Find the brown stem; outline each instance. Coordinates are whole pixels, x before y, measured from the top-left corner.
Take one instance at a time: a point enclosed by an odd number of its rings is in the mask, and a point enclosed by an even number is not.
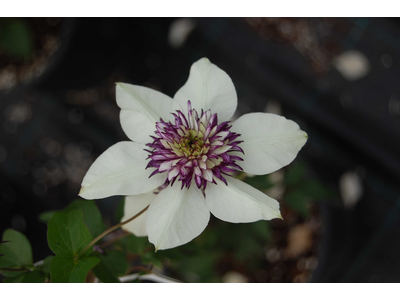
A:
[[[93,240],[77,255],[76,259],[77,259],[82,256],[85,252],[99,240],[105,236],[106,235],[117,229],[126,224],[130,222],[138,217],[147,210],[149,206],[147,206],[141,211],[135,215],[131,218],[125,221],[115,225],[107,230],[105,231]]]
[[[103,243],[98,247],[103,248],[104,248],[108,246],[118,240],[130,234],[130,233],[125,231],[125,232],[122,233],[118,235],[114,238],[110,240]]]

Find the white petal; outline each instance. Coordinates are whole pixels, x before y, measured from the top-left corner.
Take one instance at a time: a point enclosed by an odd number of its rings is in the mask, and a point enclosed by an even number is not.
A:
[[[120,117],[121,125],[125,133],[131,140],[142,143],[148,143],[153,140],[148,136],[154,135],[156,121],[159,122],[161,117],[165,121],[171,121],[174,119],[170,112],[175,112],[175,110],[179,109],[179,105],[171,98],[155,90],[146,87],[122,83],[117,83],[116,90],[116,97],[118,106],[121,108]]]
[[[131,218],[141,211],[153,201],[156,195],[153,191],[147,193],[138,195],[129,196],[125,197],[124,216],[120,221],[123,222]],[[143,236],[147,236],[145,224],[146,216],[148,211],[146,211],[132,221],[122,226],[122,228],[130,232],[139,237]]]
[[[144,145],[133,142],[119,142],[109,148],[96,159],[89,169],[83,180],[81,190],[79,195],[86,199],[97,199],[115,195],[135,195],[148,192],[162,185],[166,179],[166,175],[161,174],[157,174],[149,178],[154,168],[145,169],[148,162],[146,159],[148,155],[143,149]]]
[[[245,155],[238,155],[243,157],[244,161],[237,162],[245,172],[256,175],[261,175],[273,172],[291,163],[297,155],[300,150],[306,142],[308,137],[306,133],[300,129],[296,123],[281,116],[267,113],[249,113],[238,118],[233,124],[231,131],[242,134],[238,139],[244,142],[238,145],[244,150]]]
[[[259,220],[268,220],[281,217],[279,209],[279,204],[275,199],[271,198],[253,187],[237,179],[226,176],[225,179],[227,180],[228,186],[226,186],[223,182],[216,178],[217,185],[211,184],[208,185],[206,191],[206,202],[209,209],[214,216],[224,221],[235,223],[240,223],[253,222]]]
[[[210,216],[209,210],[207,208],[203,194],[193,183],[190,189],[184,188],[181,191],[181,186],[180,182],[176,182],[173,187],[169,186],[160,192],[151,204],[147,212],[146,227],[150,242],[154,244],[157,250],[172,248],[187,243],[196,237],[204,230],[208,223]]]
[[[212,63],[207,58],[203,58],[195,62],[191,67],[189,77],[187,81],[175,95],[174,98],[179,103],[185,115],[187,112],[187,103],[189,99],[191,102],[192,108],[196,109],[199,114],[202,108],[204,111],[211,109],[212,114],[217,113],[219,122],[226,121],[232,117],[237,107],[237,97],[235,89],[231,79],[225,72]]]

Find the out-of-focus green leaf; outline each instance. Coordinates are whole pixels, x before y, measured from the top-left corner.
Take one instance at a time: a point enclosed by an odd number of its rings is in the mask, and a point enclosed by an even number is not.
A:
[[[86,277],[90,270],[100,262],[100,259],[96,257],[87,257],[81,258],[76,261],[73,256],[68,253],[64,254],[57,255],[51,260],[50,267],[51,281],[54,283],[81,283],[85,282]]]
[[[23,277],[21,282],[24,283],[42,283],[44,282],[46,278],[46,274],[43,271],[39,270],[34,270],[31,272],[27,272]]]
[[[48,224],[48,241],[50,249],[57,255],[66,254],[71,255],[72,257],[78,254],[92,241],[92,237],[88,229],[83,221],[83,214],[81,209],[76,209],[59,212],[55,212]],[[91,253],[93,249],[89,249],[85,254]]]
[[[156,256],[154,252],[147,252],[143,254],[142,255],[141,257],[143,265],[144,264],[150,264],[157,267],[162,268],[163,266],[163,265],[160,259]]]
[[[23,20],[16,18],[6,18],[1,20],[0,39],[0,47],[2,50],[15,57],[27,59],[31,55],[33,46],[31,33],[28,27]]]
[[[125,253],[121,252],[122,251],[111,250],[110,252],[105,255],[101,258],[104,263],[110,271],[113,274],[117,276],[123,276],[126,272],[128,267]]]
[[[333,197],[333,193],[318,181],[316,180],[311,180],[304,182],[303,188],[302,188],[306,194],[314,200],[321,200],[328,199]]]
[[[44,259],[44,264],[43,262],[42,268],[43,272],[48,273],[50,272],[50,266],[51,260],[55,257],[51,255],[49,256]]]
[[[15,267],[28,266],[33,264],[32,257],[32,253],[31,246],[28,239],[21,233],[13,229],[6,229],[3,234],[2,241],[8,241],[10,242],[0,244],[0,253],[5,255],[0,257],[0,267]]]
[[[91,201],[79,199],[74,201],[66,208],[62,211],[68,211],[76,209],[82,209],[83,213],[83,220],[93,237],[93,239],[105,231],[105,226],[102,219],[102,216],[95,202],[96,201]]]
[[[47,224],[53,215],[55,211],[47,211],[45,212],[44,212],[40,214],[39,213],[38,220],[41,222]]]
[[[266,243],[270,241],[272,238],[270,223],[266,221],[262,220],[252,223],[249,224],[250,230],[254,235],[256,237],[262,240]]]
[[[132,234],[129,234],[121,239],[122,244],[125,251],[135,254],[139,254],[143,253],[146,248],[150,246],[150,244],[147,237],[137,237]]]
[[[115,219],[116,223],[120,223],[122,218],[123,218],[124,214],[125,197],[123,197],[119,203],[116,209],[115,214]]]
[[[20,272],[12,271],[2,271],[1,274],[7,278],[3,280],[8,280],[14,279],[18,281],[15,282],[21,282],[19,281],[18,280],[22,280],[21,276],[26,274],[29,271],[26,270],[22,271],[18,271]],[[21,279],[17,279],[17,277],[21,277]],[[9,281],[12,282],[14,281]],[[5,282],[7,281],[3,281]]]
[[[290,167],[285,174],[284,181],[285,184],[290,187],[291,186],[298,184],[304,179],[304,170],[305,168],[303,163],[296,163]]]
[[[117,276],[112,273],[108,268],[105,263],[101,260],[93,269],[93,271],[95,275],[98,279],[104,283],[120,283],[120,281]]]
[[[284,201],[290,208],[304,216],[308,216],[310,213],[308,204],[309,204],[311,199],[309,197],[304,191],[300,190],[295,190],[286,194]]]
[[[245,182],[257,189],[260,190],[265,190],[269,189],[274,186],[274,184],[270,182],[268,175],[264,175],[260,176],[248,177],[243,181]]]
[[[116,283],[120,282],[118,278],[119,276],[123,276],[126,272],[128,268],[127,262],[126,260],[126,256],[124,252],[115,250],[111,250],[110,252],[104,255],[100,256],[101,261],[93,270],[96,276],[102,281],[106,283]]]
[[[10,274],[10,277],[8,274],[12,272],[9,272],[4,276],[8,276],[2,281],[5,283],[21,283],[27,273],[28,272],[21,272],[15,273],[13,272],[15,274]],[[13,275],[15,276],[12,276]]]
[[[182,257],[179,261],[176,262],[178,268],[184,272],[187,279],[192,278],[198,277],[198,282],[208,282],[212,281],[211,278],[215,279],[216,271],[216,263],[221,256],[217,253],[211,253],[213,252],[207,253],[206,252],[191,256]]]

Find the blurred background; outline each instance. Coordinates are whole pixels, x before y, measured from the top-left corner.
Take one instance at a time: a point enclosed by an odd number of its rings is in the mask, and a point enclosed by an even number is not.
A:
[[[310,138],[292,164],[268,176],[242,177],[248,183],[280,201],[284,220],[262,221],[250,224],[229,224],[212,218],[208,227],[198,238],[184,246],[156,253],[158,272],[185,282],[400,282],[400,248],[400,142],[400,19],[379,18],[0,18],[0,234],[9,227],[26,234],[32,245],[35,262],[53,253],[47,246],[45,218],[40,217],[43,212],[62,209],[78,197],[81,181],[92,162],[108,147],[119,141],[128,140],[119,123],[119,110],[115,100],[115,82],[119,81],[151,87],[171,96],[185,83],[192,63],[205,56],[230,75],[237,90],[239,104],[235,117],[248,112],[268,112],[280,114],[298,123]],[[96,201],[109,227],[113,224],[122,197],[112,197]]]

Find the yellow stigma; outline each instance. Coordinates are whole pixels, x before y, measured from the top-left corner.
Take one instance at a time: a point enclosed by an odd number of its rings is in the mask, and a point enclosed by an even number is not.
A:
[[[176,148],[185,156],[189,158],[196,158],[201,155],[203,154],[206,149],[204,146],[204,140],[200,137],[198,136],[198,132],[192,129],[189,129],[187,135],[181,137],[180,142],[176,144]]]

